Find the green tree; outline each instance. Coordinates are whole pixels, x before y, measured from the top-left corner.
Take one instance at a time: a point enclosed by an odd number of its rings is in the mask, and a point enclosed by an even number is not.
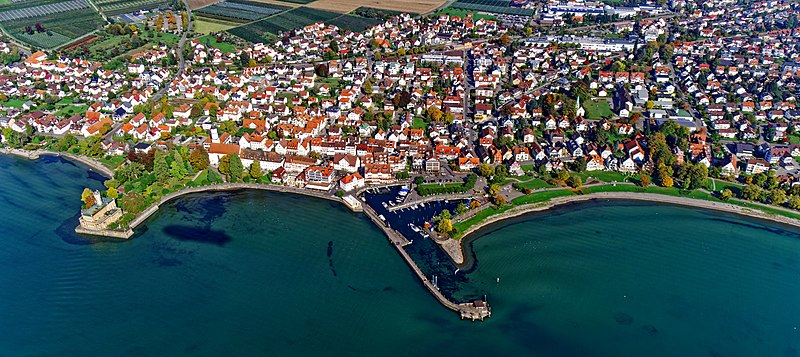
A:
[[[487,178],[493,176],[495,171],[495,167],[487,163],[481,163],[478,167],[478,173],[482,176]]]
[[[219,172],[223,174],[224,175],[229,176],[231,172],[230,169],[230,156],[228,155],[224,155],[226,156],[221,157],[219,161],[218,168]]]
[[[109,198],[115,199],[118,198],[118,191],[114,188],[108,188],[106,195]]]
[[[786,192],[783,190],[779,188],[775,188],[770,191],[769,192],[768,197],[770,202],[775,205],[779,205],[783,204],[786,200]]]
[[[791,195],[793,196],[790,196],[787,203],[788,207],[789,207],[793,209],[800,209],[800,196],[796,195]]]
[[[462,214],[468,211],[468,207],[462,202],[460,202],[456,208],[456,212],[459,214]]]
[[[578,175],[571,175],[567,180],[567,184],[571,187],[576,188],[581,186],[582,184],[582,180],[580,176]]]
[[[167,163],[166,156],[167,154],[160,150],[156,150],[154,158],[154,163],[153,172],[156,176],[157,180],[162,183],[168,181],[170,177],[169,167]]]
[[[489,185],[488,192],[490,196],[494,196],[498,194],[500,190],[500,189],[499,185],[495,184]]]
[[[723,189],[720,193],[720,199],[724,201],[726,201],[733,197],[733,193],[730,189],[726,188],[727,189]]]
[[[132,213],[137,213],[141,211],[144,207],[145,202],[145,198],[140,193],[133,191],[135,192],[128,192],[123,196],[121,206],[124,211]]]
[[[250,177],[256,180],[260,179],[261,178],[263,174],[259,160],[253,160],[253,163],[250,165],[249,172]]]
[[[449,219],[440,219],[436,227],[437,232],[441,234],[446,234],[450,233],[453,229],[451,220]]]
[[[238,155],[238,154],[229,154],[230,158],[230,177],[232,182],[237,182],[241,180],[244,171],[244,167]]]
[[[763,193],[763,189],[755,184],[750,185],[745,185],[742,191],[742,198],[747,200],[756,201],[761,200]]]
[[[188,175],[188,171],[184,162],[181,155],[177,151],[173,151],[173,158],[169,171],[171,177],[178,179],[182,179]]]

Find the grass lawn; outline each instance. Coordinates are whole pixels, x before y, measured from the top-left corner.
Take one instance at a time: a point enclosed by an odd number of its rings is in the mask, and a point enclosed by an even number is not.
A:
[[[462,9],[458,9],[450,7],[442,10],[435,15],[446,14],[452,16],[465,17],[469,14],[473,14],[473,18],[477,20],[478,19],[495,20],[498,18],[493,15],[480,13],[470,10]]]
[[[425,122],[423,118],[419,117],[415,117],[413,122],[412,129],[423,129],[427,130],[428,126],[428,123]]]
[[[100,162],[106,166],[113,169],[117,168],[117,167],[127,159],[125,155],[120,155],[118,156],[106,156],[102,158],[96,159]]]
[[[10,108],[20,109],[26,101],[22,99],[10,99],[10,100],[4,103],[3,102],[3,106]]]
[[[584,102],[583,105],[586,111],[586,119],[601,119],[608,116],[612,116],[612,112],[609,105],[607,101],[602,100],[600,101],[594,101]]]
[[[614,171],[605,171],[599,170],[597,171],[585,171],[579,174],[579,175],[585,184],[589,177],[591,177],[599,180],[605,182],[621,182],[630,181],[628,180],[635,177],[631,175],[626,175],[622,173]]]
[[[88,108],[88,107],[84,105],[80,106],[72,105],[67,105],[55,113],[56,116],[63,117],[69,117],[76,114],[82,114],[86,112]]]
[[[549,188],[553,186],[551,185],[545,181],[539,178],[534,179],[529,181],[523,182],[517,184],[518,187],[530,189],[534,190],[542,188]]]
[[[225,53],[230,53],[236,50],[235,46],[231,43],[225,42],[218,42],[215,36],[207,35],[196,39],[204,44],[208,44],[210,47],[218,49]]]
[[[241,24],[219,20],[215,19],[214,21],[207,21],[201,18],[193,23],[194,28],[195,32],[202,34],[207,34],[211,33],[222,32],[237,26],[240,26]]]

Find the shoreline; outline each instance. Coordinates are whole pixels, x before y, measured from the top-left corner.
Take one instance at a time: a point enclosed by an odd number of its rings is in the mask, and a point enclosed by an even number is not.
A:
[[[660,204],[667,204],[725,212],[749,217],[800,228],[800,220],[780,215],[769,214],[758,209],[741,206],[725,202],[715,202],[699,199],[651,193],[617,192],[599,192],[589,194],[557,197],[543,202],[517,206],[497,215],[488,217],[484,220],[468,228],[458,240],[450,239],[457,242],[458,254],[453,254],[445,250],[456,265],[465,266],[466,247],[470,245],[476,240],[483,236],[478,234],[483,230],[510,219],[537,212],[542,212],[563,205],[599,199],[622,200],[630,200],[652,202]],[[468,244],[464,244],[465,240]]]
[[[77,162],[86,166],[91,170],[109,179],[113,178],[114,174],[113,170],[109,168],[95,159],[81,155],[69,153],[37,149],[38,150],[8,149],[0,149],[0,153],[33,160],[39,159],[42,155],[62,157],[70,161]]]

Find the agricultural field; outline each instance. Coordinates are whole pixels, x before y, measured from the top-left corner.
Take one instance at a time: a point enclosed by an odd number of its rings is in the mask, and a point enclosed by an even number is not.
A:
[[[0,21],[9,21],[44,16],[51,14],[61,13],[90,7],[89,3],[85,0],[72,0],[60,2],[44,3],[39,4],[38,2],[34,3],[25,2],[22,4],[31,4],[27,7],[7,9],[9,6],[5,6],[3,10],[0,10]],[[11,6],[14,6],[18,4],[13,4]]]
[[[458,9],[451,7],[449,7],[437,13],[437,15],[443,14],[452,16],[465,17],[471,14],[474,19],[497,20],[497,16],[487,14],[479,13],[472,10]]]
[[[222,1],[223,0],[187,0],[187,2],[192,10],[194,10],[209,6]]]
[[[341,28],[357,32],[363,31],[376,25],[381,22],[380,20],[357,16],[347,14],[349,15],[344,15],[329,21],[327,23],[335,25]]]
[[[196,14],[203,17],[235,22],[249,22],[258,20],[284,11],[289,9],[289,7],[280,6],[241,0],[228,0],[211,5],[195,11]]]
[[[228,32],[243,39],[253,42],[262,42],[264,38],[271,38],[283,32],[298,28],[304,27],[319,22],[330,21],[339,17],[343,14],[303,7],[299,7],[294,9],[242,26],[229,30]]]
[[[432,11],[447,2],[443,0],[319,0],[307,5],[313,8],[332,11],[342,13],[350,13],[361,7],[368,7],[376,9],[381,9],[404,12],[415,13],[424,13]]]
[[[66,44],[104,26],[106,22],[91,8],[88,7],[69,11],[4,21],[0,23],[7,33],[21,41],[36,47],[47,49],[55,48]]]
[[[106,16],[114,16],[134,12],[141,10],[166,7],[173,2],[169,0],[95,0],[95,3]]]
[[[207,34],[211,33],[222,32],[241,25],[240,23],[221,20],[198,17],[194,22],[194,32],[201,34]]]
[[[479,11],[479,12],[494,13],[517,15],[531,15],[533,10],[516,7],[510,7],[511,0],[458,0],[451,5],[452,8]]]

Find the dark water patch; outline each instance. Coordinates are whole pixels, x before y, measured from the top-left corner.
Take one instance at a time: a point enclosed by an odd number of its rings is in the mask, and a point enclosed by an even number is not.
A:
[[[642,330],[649,334],[654,335],[658,333],[659,332],[657,328],[655,326],[651,325],[643,325],[642,328]]]
[[[381,291],[387,292],[391,291],[395,291],[397,290],[392,287],[392,286],[388,286],[386,287]]]
[[[783,355],[786,357],[798,357],[800,356],[800,352],[795,348],[791,346],[790,346],[784,351]]]
[[[625,313],[621,312],[616,312],[613,317],[617,324],[622,325],[628,325],[632,324],[634,320],[633,317]]]
[[[211,229],[207,227],[202,227],[179,225],[169,225],[163,228],[163,232],[170,236],[179,240],[213,244],[222,246],[230,242],[233,239],[229,235],[222,231]]]
[[[723,357],[725,356],[721,353],[713,349],[709,351],[709,356],[714,357]]]
[[[182,264],[181,260],[174,258],[159,256],[152,258],[151,262],[163,267],[172,267],[182,265]]]
[[[331,257],[333,250],[333,241],[329,241],[328,243],[327,250],[327,256],[330,257]]]

